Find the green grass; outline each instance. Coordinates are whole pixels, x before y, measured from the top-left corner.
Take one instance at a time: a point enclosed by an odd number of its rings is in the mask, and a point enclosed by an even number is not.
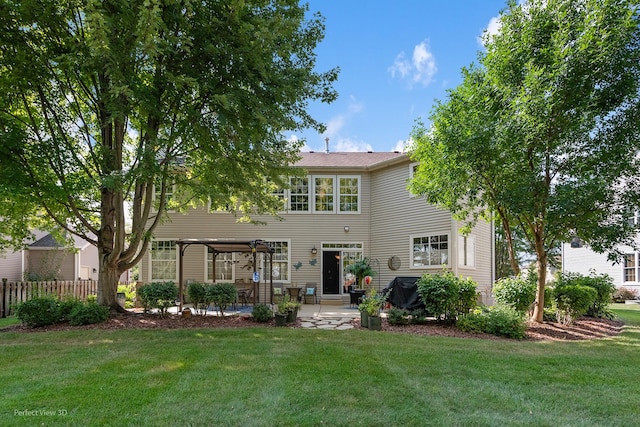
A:
[[[424,337],[363,330],[331,331],[279,328],[110,331],[99,330],[34,333],[0,333],[0,352],[2,356],[0,413],[1,425],[200,426],[352,426],[492,425],[531,426],[625,426],[638,424],[640,385],[636,374],[640,359],[640,310],[615,306],[614,311],[627,323],[621,336],[588,342],[537,342]]]

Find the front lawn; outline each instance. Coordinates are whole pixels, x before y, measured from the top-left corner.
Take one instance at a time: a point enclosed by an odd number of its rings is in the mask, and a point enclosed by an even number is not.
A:
[[[0,332],[2,398],[0,404],[1,425],[31,425],[276,426],[358,425],[371,426],[452,425],[510,425],[625,426],[637,423],[640,412],[636,397],[640,395],[640,382],[635,374],[640,361],[640,309],[616,305],[615,312],[627,323],[620,337],[580,342],[542,342],[428,337],[363,330],[335,331],[277,328],[154,330],[90,330],[26,333]]]

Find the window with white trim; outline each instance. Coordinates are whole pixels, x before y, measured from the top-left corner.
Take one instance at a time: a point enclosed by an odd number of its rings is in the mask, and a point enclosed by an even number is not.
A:
[[[638,282],[638,278],[640,273],[639,268],[639,256],[638,251],[634,253],[629,253],[624,255],[623,274],[623,282]]]
[[[234,277],[236,260],[233,253],[219,253],[215,258],[215,279],[214,276],[213,262],[214,256],[214,252],[212,248],[207,248],[207,281],[212,282],[226,282],[233,281]]]
[[[175,195],[175,185],[167,184],[165,190],[165,210],[170,211],[175,208],[174,193]],[[159,206],[161,194],[162,187],[159,181],[154,185],[153,200],[153,208],[156,212]]]
[[[324,212],[331,213],[335,212],[334,205],[334,196],[335,178],[332,176],[314,176],[314,212]]]
[[[151,243],[150,258],[150,263],[151,281],[177,281],[177,252],[175,242],[171,240],[155,240]]]
[[[289,248],[290,246],[288,241],[270,241],[266,243],[275,250],[272,254],[272,271],[270,271],[270,267],[267,255],[264,257],[265,263],[265,279],[268,280],[271,276],[274,282],[289,282],[290,274],[290,257]]]
[[[342,177],[338,177],[339,184],[338,188],[339,198],[339,212],[344,213],[348,213],[350,212],[355,213],[359,212],[359,205],[360,181],[358,177],[352,176],[344,176]]]
[[[475,267],[475,236],[471,234],[466,236],[458,235],[458,265],[462,267],[466,267],[471,268]]]
[[[290,177],[289,202],[289,211],[298,212],[309,212],[309,177]]]
[[[414,235],[410,237],[411,241],[411,260],[412,258],[411,268],[443,267],[447,267],[449,263],[449,236],[446,234],[435,234],[431,235]]]

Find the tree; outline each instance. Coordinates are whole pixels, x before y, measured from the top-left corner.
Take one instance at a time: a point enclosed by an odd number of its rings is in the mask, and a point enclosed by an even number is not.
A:
[[[284,140],[283,131],[324,127],[305,111],[310,100],[333,101],[337,95],[331,86],[337,75],[337,68],[323,73],[315,71],[315,48],[324,35],[323,18],[318,14],[308,17],[308,8],[293,0],[252,1],[174,0],[70,0],[62,2],[1,0],[0,9],[0,196],[4,247],[17,244],[34,224],[62,227],[97,246],[100,260],[98,303],[116,308],[116,286],[120,273],[137,264],[148,249],[154,230],[168,209],[211,204],[212,209],[228,209],[246,220],[253,213],[277,212],[279,203],[273,189],[285,187],[284,177],[294,173],[290,165],[298,158],[299,145]]]
[[[412,155],[420,164],[412,184],[412,191],[425,195],[428,200],[450,209],[457,217],[473,223],[481,214],[499,219],[509,237],[512,226],[519,229],[536,255],[538,279],[534,320],[542,321],[548,254],[560,243],[578,235],[596,251],[613,251],[618,243],[631,243],[636,231],[627,219],[638,205],[639,187],[638,138],[640,134],[640,22],[637,5],[632,1],[596,0],[531,0],[518,5],[512,0],[500,16],[500,30],[496,35],[484,35],[486,52],[479,53],[479,64],[463,69],[463,83],[448,94],[447,102],[436,104],[429,129],[418,123],[413,132],[415,147]]]

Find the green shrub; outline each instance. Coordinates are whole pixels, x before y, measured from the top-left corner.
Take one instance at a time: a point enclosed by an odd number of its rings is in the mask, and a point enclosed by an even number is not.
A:
[[[237,293],[236,286],[232,283],[217,283],[213,284],[207,285],[205,294],[212,304],[218,307],[221,315],[224,315],[224,310],[230,305],[236,301]]]
[[[638,298],[638,294],[636,290],[629,289],[624,287],[620,287],[615,290],[612,297],[613,301],[617,303],[623,303],[627,300],[634,300]]]
[[[100,323],[106,321],[109,317],[109,308],[95,303],[88,303],[86,304],[79,304],[74,307],[69,316],[69,323],[74,326]]]
[[[403,309],[396,307],[391,307],[387,313],[387,320],[390,325],[407,325],[409,322],[409,310]]]
[[[531,275],[524,274],[515,278],[504,278],[499,280],[494,284],[493,293],[495,300],[500,304],[508,306],[519,312],[524,313],[530,311],[531,307],[535,300],[536,296],[536,291],[537,285],[535,281],[530,279]]]
[[[457,321],[456,326],[459,329],[466,332],[482,333],[486,332],[487,327],[486,327],[488,315],[485,313],[486,309],[477,309],[467,315],[463,316]]]
[[[31,327],[38,327],[51,325],[60,321],[60,309],[58,301],[51,297],[39,297],[17,304],[15,310],[16,315],[21,322]]]
[[[606,274],[598,275],[591,273],[588,277],[577,273],[562,273],[556,280],[556,288],[561,288],[566,285],[575,285],[586,286],[596,290],[596,296],[594,300],[583,314],[592,317],[612,317],[608,311],[608,305],[612,302],[614,293],[616,289],[612,278]]]
[[[141,300],[146,313],[150,309],[159,309],[161,317],[165,315],[168,308],[174,305],[178,296],[178,290],[173,281],[166,282],[154,282],[141,286],[138,290],[138,296]]]
[[[59,322],[69,321],[71,312],[78,306],[80,306],[83,304],[82,301],[76,298],[66,298],[58,302],[59,308]]]
[[[441,274],[425,274],[417,281],[418,291],[419,295],[425,305],[426,311],[433,314],[438,320],[443,320],[455,322],[459,314],[465,314],[475,307],[476,303],[476,283],[469,279],[465,280],[456,276],[449,272]]]
[[[206,293],[205,284],[196,282],[188,284],[187,292],[189,299],[197,313],[206,314],[206,310],[209,304],[206,301],[207,297]]]
[[[557,309],[557,321],[568,325],[588,312],[590,306],[597,300],[597,290],[588,286],[576,284],[571,284],[571,282],[558,282],[554,288],[554,297]]]
[[[526,335],[526,328],[527,326],[523,314],[509,307],[497,306],[489,310],[485,332],[494,335],[517,339],[523,339]]]
[[[519,312],[508,306],[498,305],[498,306],[476,310],[460,318],[456,324],[459,329],[469,332],[482,332],[498,336],[517,339],[523,339],[526,335],[526,324],[523,313]]]
[[[269,321],[273,318],[273,314],[271,310],[268,305],[262,304],[255,304],[252,313],[252,317],[255,322],[265,323]]]
[[[417,309],[410,312],[410,323],[413,324],[426,324],[428,321],[427,316],[427,312],[423,309]]]

